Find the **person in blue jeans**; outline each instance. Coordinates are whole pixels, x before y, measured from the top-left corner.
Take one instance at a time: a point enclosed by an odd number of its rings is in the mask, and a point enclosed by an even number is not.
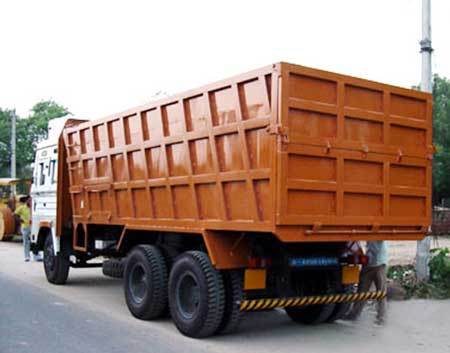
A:
[[[29,205],[30,201],[30,196],[24,196],[19,199],[20,204],[15,210],[14,214],[20,218],[20,227],[23,241],[24,251],[24,258],[26,262],[30,261],[30,242],[31,226],[30,228],[31,214]]]
[[[386,269],[388,262],[388,247],[386,241],[368,241],[366,255],[368,258],[368,263],[362,267],[359,281],[358,292],[368,292],[373,283],[375,286],[377,291],[387,291]],[[380,299],[377,304],[377,324],[382,324],[385,322],[386,310],[386,298]],[[358,319],[364,307],[365,301],[355,303],[347,318],[350,320],[354,320]]]

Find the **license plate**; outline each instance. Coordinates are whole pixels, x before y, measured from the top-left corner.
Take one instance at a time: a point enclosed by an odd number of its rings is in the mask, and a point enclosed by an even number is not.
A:
[[[360,271],[358,266],[343,266],[342,269],[342,284],[346,285],[359,283],[359,273]]]

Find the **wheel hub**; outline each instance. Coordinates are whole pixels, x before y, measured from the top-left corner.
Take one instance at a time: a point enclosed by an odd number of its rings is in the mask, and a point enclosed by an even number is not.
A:
[[[198,307],[200,303],[200,288],[196,278],[192,272],[186,272],[180,279],[177,284],[176,293],[177,293],[176,297],[177,305],[182,316],[186,319],[192,319],[197,311]]]
[[[136,303],[140,303],[144,300],[145,296],[148,291],[148,279],[145,270],[141,264],[136,263],[131,270],[131,274],[129,278],[129,285],[130,291],[132,298]]]

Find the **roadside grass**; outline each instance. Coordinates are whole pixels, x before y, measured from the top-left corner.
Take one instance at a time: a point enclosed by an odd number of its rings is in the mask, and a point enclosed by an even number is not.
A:
[[[412,298],[433,299],[450,299],[450,250],[447,248],[438,248],[431,250],[430,269],[430,282],[424,282],[417,280],[416,273],[413,265],[397,265],[389,267],[387,273],[387,277],[393,281],[399,284],[405,289],[406,295],[406,299]]]

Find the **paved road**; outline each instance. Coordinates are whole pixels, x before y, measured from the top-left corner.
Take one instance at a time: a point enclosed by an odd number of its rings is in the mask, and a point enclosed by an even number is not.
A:
[[[41,289],[30,286],[24,286],[22,282],[12,279],[0,273],[0,287],[2,291],[0,306],[1,319],[0,324],[1,337],[0,342],[0,352],[5,353],[37,352],[54,353],[61,353],[64,347],[75,353],[80,353],[101,351],[108,352],[127,352],[129,348],[133,346],[133,351],[140,352],[148,351],[149,342],[153,342],[151,352],[179,352],[178,347],[174,347],[150,331],[118,324],[106,316],[91,310],[87,310],[78,305],[72,305],[66,301]],[[143,335],[146,339],[142,340]]]
[[[341,322],[313,327],[293,324],[282,311],[248,314],[237,334],[200,340],[190,339],[180,335],[168,318],[154,322],[141,321],[131,317],[124,302],[121,281],[103,277],[100,269],[72,269],[68,284],[64,286],[54,286],[46,282],[41,263],[23,263],[20,244],[10,243],[0,243],[0,353],[60,353],[64,351],[89,353],[114,352],[215,352],[220,353],[237,351],[241,353],[292,352],[302,351],[339,353],[379,351],[384,352],[450,352],[450,301],[426,301],[422,300],[390,303],[388,321],[385,327],[373,326],[374,313],[367,309],[358,325]]]

